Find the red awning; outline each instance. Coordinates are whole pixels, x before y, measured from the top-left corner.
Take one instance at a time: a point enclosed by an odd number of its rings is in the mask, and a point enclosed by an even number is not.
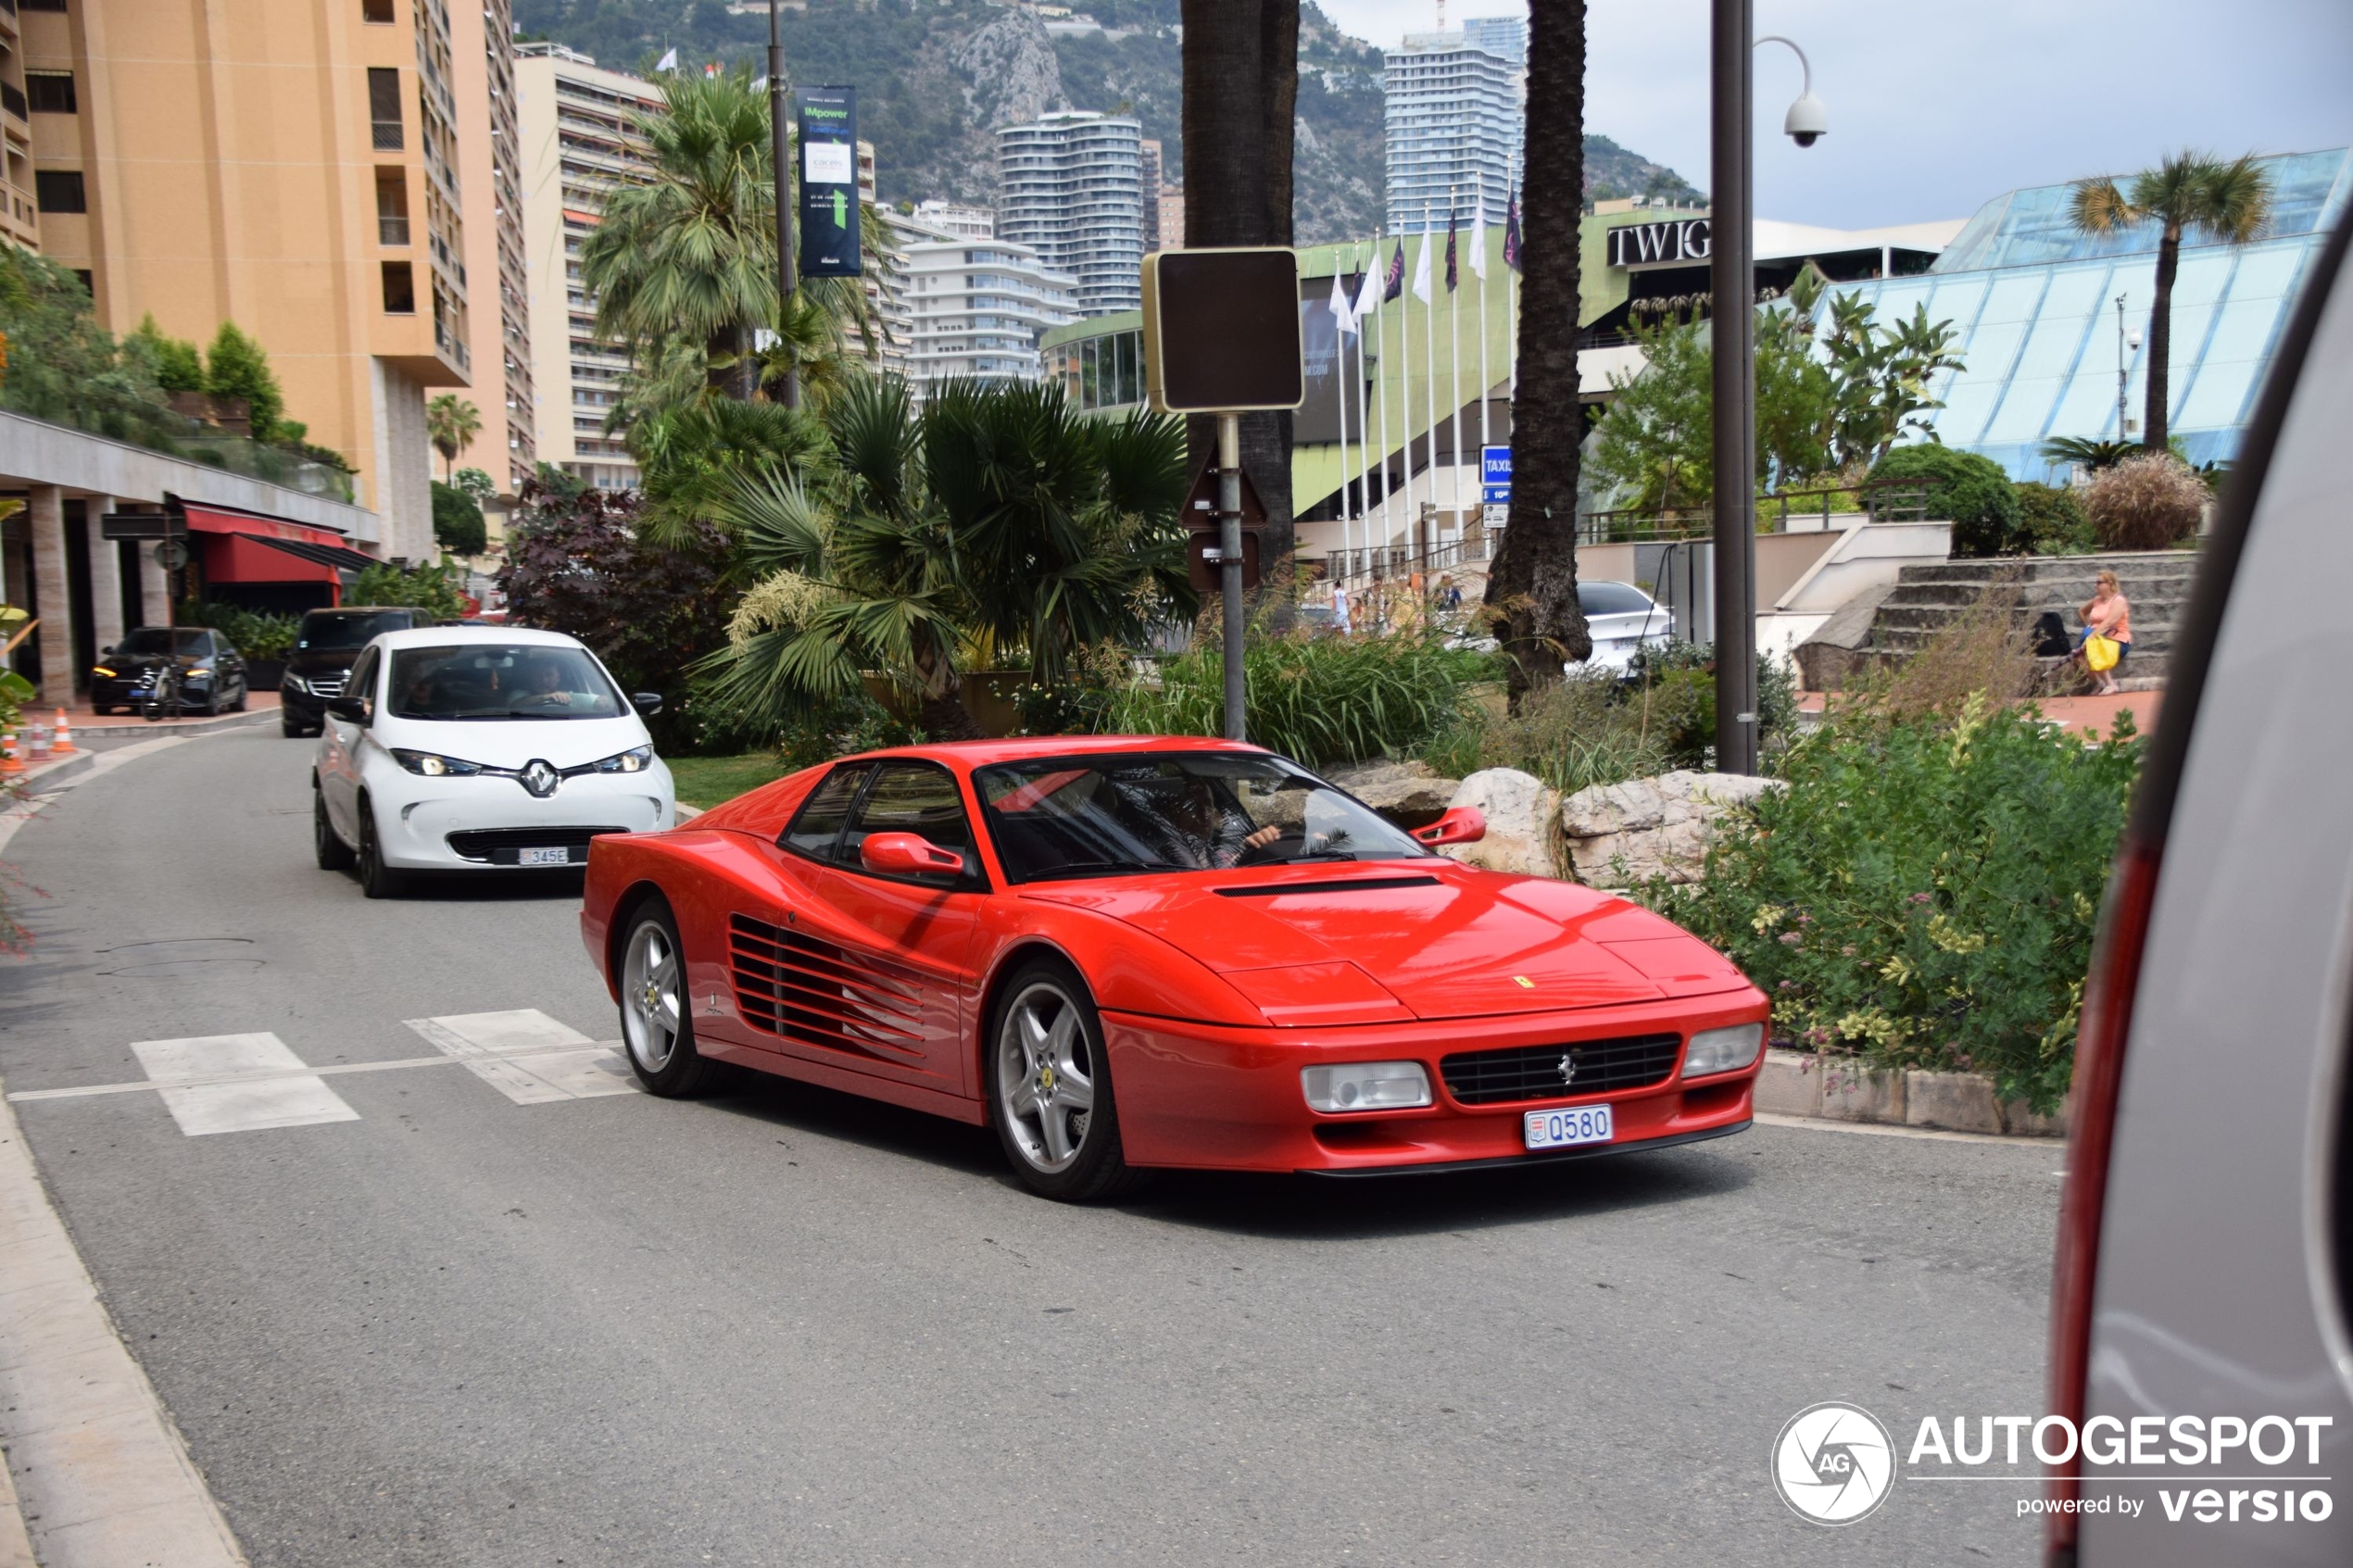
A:
[[[320,583],[340,589],[342,571],[362,570],[371,558],[351,549],[340,531],[222,507],[183,503],[182,508],[192,541],[201,550],[204,576],[208,583]]]
[[[296,540],[322,545],[344,545],[346,537],[341,531],[218,506],[182,503],[181,508],[189,530],[198,533],[236,533]]]

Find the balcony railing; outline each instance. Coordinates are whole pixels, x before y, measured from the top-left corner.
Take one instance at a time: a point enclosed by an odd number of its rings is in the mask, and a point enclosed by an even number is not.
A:
[[[29,111],[27,100],[22,91],[11,84],[0,81],[0,107],[19,119],[29,121]]]
[[[1891,478],[1849,488],[1832,487],[1778,493],[1756,499],[1757,532],[1767,533],[1828,530],[1834,518],[1860,515],[1875,521],[1917,521],[1926,520],[1929,485],[1924,482]],[[1687,508],[1597,510],[1579,518],[1577,543],[1666,542],[1713,537],[1713,509],[1705,506]]]
[[[380,215],[379,221],[380,244],[385,246],[407,246],[409,243],[409,220],[405,216]]]
[[[372,121],[372,149],[380,151],[399,151],[405,149],[404,125],[399,119]]]

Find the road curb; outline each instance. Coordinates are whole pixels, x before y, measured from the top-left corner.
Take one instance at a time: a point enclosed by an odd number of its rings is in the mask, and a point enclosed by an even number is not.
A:
[[[268,725],[278,721],[278,709],[263,709],[209,718],[173,720],[119,724],[94,722],[75,726],[72,734],[78,748],[90,747],[105,750],[164,735],[196,737]]]
[[[2067,1135],[2066,1114],[2036,1114],[2024,1100],[2001,1101],[1991,1078],[1983,1074],[1869,1067],[1855,1057],[1770,1049],[1757,1081],[1754,1102],[1760,1112],[1814,1120],[1908,1126],[1987,1135],[2063,1138]]]

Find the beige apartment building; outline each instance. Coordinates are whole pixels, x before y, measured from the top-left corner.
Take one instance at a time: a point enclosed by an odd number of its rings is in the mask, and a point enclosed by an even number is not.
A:
[[[475,0],[18,0],[24,71],[49,80],[30,123],[43,252],[88,276],[101,323],[121,335],[151,312],[165,332],[203,342],[230,319],[264,345],[283,387],[288,417],[307,422],[309,441],[341,451],[358,468],[359,503],[379,514],[379,554],[422,560],[434,555],[424,404],[433,390],[476,384],[469,268],[485,301],[497,295],[497,270],[471,258],[465,230],[454,11],[480,9]],[[500,366],[479,366],[496,386]]]
[[[22,247],[39,248],[38,208],[33,170],[31,129],[18,6],[0,2],[0,236]]]
[[[458,458],[459,466],[481,468],[509,495],[535,470],[536,437],[518,105],[510,0],[450,1],[466,281],[469,284],[472,401],[480,410],[483,431]]]

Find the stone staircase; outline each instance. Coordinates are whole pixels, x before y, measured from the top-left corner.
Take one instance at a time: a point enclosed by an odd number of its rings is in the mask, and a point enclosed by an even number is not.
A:
[[[2194,551],[2170,551],[1960,561],[1902,567],[1896,585],[1879,604],[1862,644],[1854,650],[1860,665],[1898,663],[1921,648],[1999,582],[2015,581],[2013,615],[2020,628],[2030,628],[2044,611],[2057,611],[2071,639],[2082,625],[2075,610],[2092,596],[2095,577],[2102,570],[2113,571],[2132,608],[2133,651],[2120,679],[2133,690],[2160,684],[2178,622],[2199,557]]]

